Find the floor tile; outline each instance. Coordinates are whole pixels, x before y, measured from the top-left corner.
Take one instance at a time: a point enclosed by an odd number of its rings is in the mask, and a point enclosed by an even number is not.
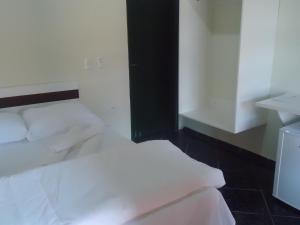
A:
[[[218,167],[218,153],[209,143],[203,142],[197,140],[191,139],[189,139],[189,141],[186,153],[191,157],[210,166],[214,167]]]
[[[219,152],[219,161],[220,169],[227,171],[234,172],[239,172],[250,171],[252,164],[247,161],[243,158],[238,155],[231,152],[225,149],[220,149]]]
[[[249,214],[237,213],[233,213],[233,215],[236,221],[236,225],[272,225],[272,220],[267,215],[261,214]]]
[[[195,159],[205,163],[211,166],[220,168],[223,172],[227,183],[227,185],[220,190],[222,193],[237,222],[237,225],[300,225],[300,211],[292,208],[272,197],[274,175],[274,171],[267,166],[259,165],[254,161],[250,161],[234,149],[226,149],[218,142],[214,143],[206,137],[192,133],[182,131],[169,137],[169,140],[186,153]],[[275,223],[272,223],[272,218]],[[272,213],[273,218],[270,217]]]
[[[263,197],[259,191],[251,190],[242,190],[225,188],[221,191],[228,205],[232,212],[257,213],[255,214],[267,214],[267,210]]]
[[[267,203],[269,208],[272,215],[277,216],[285,216],[296,217],[300,218],[300,211],[296,209],[291,207],[284,203],[280,201],[275,198],[270,194],[265,194]]]
[[[226,186],[231,188],[248,189],[254,189],[258,190],[260,187],[255,177],[253,174],[248,172],[248,171],[241,172],[235,171],[237,172],[227,171],[223,170],[224,175],[226,183]]]
[[[273,190],[274,176],[275,171],[274,170],[261,167],[262,166],[253,165],[252,169],[251,167],[252,173],[255,177],[256,181],[259,186],[259,188],[268,194],[272,194]]]
[[[186,152],[188,143],[186,140],[186,138],[183,132],[179,132],[177,133],[172,135],[169,139],[173,144],[179,148],[184,152]]]
[[[274,224],[277,225],[300,225],[300,219],[298,218],[281,217],[280,217],[273,217]]]

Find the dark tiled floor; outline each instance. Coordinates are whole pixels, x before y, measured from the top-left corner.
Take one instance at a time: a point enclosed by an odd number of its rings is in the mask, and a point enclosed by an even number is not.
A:
[[[274,170],[268,166],[263,165],[255,160],[250,160],[238,151],[230,149],[222,144],[215,142],[204,136],[198,135],[186,129],[174,135],[167,138],[171,141],[183,151],[195,159],[214,167],[220,168],[224,173],[227,184],[221,191],[238,224],[236,225],[300,225],[300,211],[292,208],[272,197],[272,188],[273,184]]]

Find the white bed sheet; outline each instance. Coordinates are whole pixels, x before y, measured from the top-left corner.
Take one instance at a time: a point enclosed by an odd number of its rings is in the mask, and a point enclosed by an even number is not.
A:
[[[222,197],[213,187],[221,187],[225,183],[222,174],[219,170],[214,169],[190,159],[168,142],[161,141],[159,142],[151,142],[139,145],[113,147],[98,154],[45,167],[14,176],[0,179],[0,216],[2,224],[21,225],[63,225],[67,224],[86,225],[118,225],[130,221],[134,224],[158,224],[151,221],[162,221],[163,225],[169,214],[177,211],[184,213],[181,218],[193,218],[201,220],[201,225],[233,225],[234,221]],[[183,221],[177,225],[189,225]],[[191,213],[196,215],[190,217]]]
[[[63,160],[67,153],[68,152],[63,152],[57,153],[53,150],[51,150],[50,146],[53,141],[53,138],[48,138],[43,140],[34,142],[23,141],[9,144],[0,145],[0,177],[7,176],[15,174],[38,167],[58,162]]]
[[[51,147],[53,143],[57,140],[56,136],[47,138],[37,141],[33,142],[29,142],[25,140],[20,142],[5,144],[0,145],[0,177],[8,176],[39,167],[67,160],[76,158],[101,151],[101,149],[107,148],[113,145],[122,143],[127,144],[133,143],[131,141],[119,135],[107,127],[104,132],[88,140],[83,144],[74,147],[68,151],[57,152]]]
[[[120,135],[111,129],[109,128],[104,132],[97,135],[88,139],[88,140],[78,146],[76,146],[66,155],[65,160],[75,159],[78,158],[92,154],[98,153],[106,149],[108,149],[114,146],[128,146],[135,145],[135,143],[128,139]]]
[[[193,194],[187,197],[166,206],[153,211],[147,214],[133,220],[124,225],[235,225],[235,221],[221,193],[217,189],[213,188],[209,188],[209,189]]]

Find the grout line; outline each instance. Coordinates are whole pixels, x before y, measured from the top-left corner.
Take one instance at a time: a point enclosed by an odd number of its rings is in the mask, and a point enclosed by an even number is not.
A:
[[[267,211],[268,214],[271,220],[272,224],[273,225],[275,225],[275,223],[271,213],[271,211],[268,204],[264,194],[262,190],[260,190],[260,192],[264,201]]]
[[[266,214],[262,213],[255,213],[242,211],[232,210],[231,212],[239,214],[250,215],[258,215],[263,216]]]
[[[296,219],[300,220],[300,216],[291,216],[279,215],[275,215],[275,214],[271,216],[275,217],[286,218]]]
[[[225,186],[224,189],[232,190],[245,191],[256,192],[260,192],[260,190],[258,189],[244,188],[234,188]]]

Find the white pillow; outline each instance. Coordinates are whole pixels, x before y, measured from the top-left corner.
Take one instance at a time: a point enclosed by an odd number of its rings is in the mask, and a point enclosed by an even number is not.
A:
[[[86,126],[95,125],[100,126],[104,129],[104,125],[101,119],[91,112],[84,106],[78,102],[69,102],[65,103],[61,103],[55,104],[49,106],[37,108],[33,108],[23,111],[23,117],[28,127],[29,131],[27,137],[28,141],[33,141],[37,140],[58,134],[66,132],[72,127],[77,126]]]
[[[20,141],[26,138],[26,136],[28,131],[25,124],[20,115],[19,115],[15,113],[4,112],[0,112],[0,144],[4,144],[7,143]]]

